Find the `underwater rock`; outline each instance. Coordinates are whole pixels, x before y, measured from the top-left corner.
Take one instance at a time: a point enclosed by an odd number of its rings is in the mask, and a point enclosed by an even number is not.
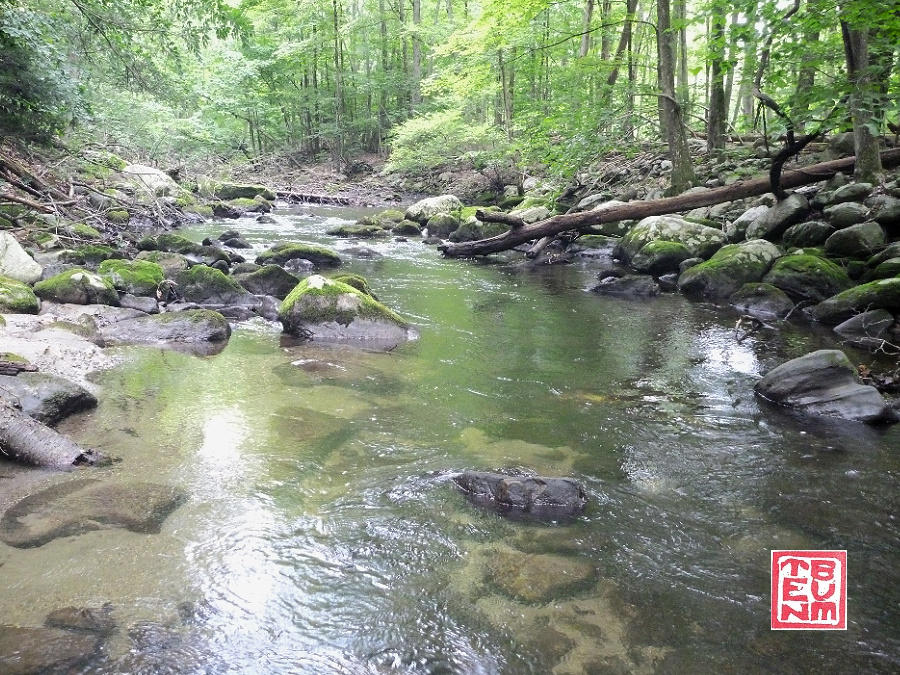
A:
[[[90,659],[99,647],[101,640],[97,635],[40,627],[21,627],[5,625],[0,627],[0,672],[4,675],[45,675],[50,673],[71,672],[79,672],[79,667]]]
[[[452,479],[473,502],[495,508],[503,515],[523,514],[541,520],[549,520],[574,517],[583,511],[587,502],[587,496],[582,486],[572,479],[559,477],[517,476],[486,472],[466,471]]]
[[[34,419],[46,425],[53,426],[70,415],[96,406],[98,402],[95,396],[77,384],[65,379],[48,373],[34,372],[23,372],[16,376],[0,375],[0,390],[5,390],[15,396],[22,411]]]
[[[159,532],[164,521],[184,500],[185,496],[180,490],[171,486],[143,482],[119,483],[90,479],[64,482],[50,487],[24,498],[7,510],[0,521],[0,541],[17,548],[31,548],[41,546],[59,537],[73,536],[96,530],[122,528],[135,532],[151,534]]]
[[[486,583],[511,599],[530,604],[540,604],[571,596],[579,591],[587,590],[595,584],[598,578],[596,568],[587,559],[551,554],[529,554],[512,549],[498,548],[486,565]]]

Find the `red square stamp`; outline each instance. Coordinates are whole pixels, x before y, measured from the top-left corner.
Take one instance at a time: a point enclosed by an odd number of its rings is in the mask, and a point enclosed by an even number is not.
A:
[[[771,629],[776,630],[845,630],[847,626],[847,550],[820,551],[772,550],[771,555]]]

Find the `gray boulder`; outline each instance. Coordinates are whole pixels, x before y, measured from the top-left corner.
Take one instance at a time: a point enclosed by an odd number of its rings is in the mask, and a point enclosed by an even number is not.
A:
[[[541,520],[575,517],[583,511],[587,503],[587,496],[583,487],[573,479],[556,477],[522,476],[514,476],[496,473],[473,471],[466,471],[452,479],[456,484],[470,499],[479,504],[489,506],[503,514],[516,515],[527,515]]]
[[[825,250],[828,255],[834,257],[867,258],[886,247],[888,243],[887,237],[881,226],[877,222],[869,221],[838,230],[825,241]]]
[[[25,251],[14,237],[7,232],[0,231],[0,276],[7,277],[28,284],[32,284],[40,280],[42,275],[42,267]]]
[[[752,207],[745,211],[736,219],[731,223],[726,225],[725,232],[730,242],[735,243],[739,242],[745,239],[748,227],[770,210],[769,206],[763,204]]]
[[[882,208],[875,216],[875,221],[887,228],[893,229],[900,224],[900,199]]]
[[[35,284],[34,289],[35,294],[42,299],[58,303],[79,304],[83,305],[100,304],[115,306],[119,305],[119,296],[111,281],[97,274],[81,269],[72,269]]]
[[[810,208],[808,200],[802,194],[792,194],[756,219],[747,227],[745,236],[747,240],[758,239],[766,239],[772,241],[778,240],[789,227],[803,220],[809,212]]]
[[[236,280],[217,269],[203,265],[197,265],[176,275],[179,293],[186,301],[200,304],[215,305],[254,305],[258,303],[252,293],[241,286]]]
[[[761,283],[749,283],[743,285],[738,292],[729,297],[729,303],[739,311],[761,319],[784,318],[794,307],[794,302],[781,290],[771,284]]]
[[[830,198],[830,204],[834,205],[846,202],[862,202],[872,193],[874,186],[870,183],[854,183],[842,186],[833,192]]]
[[[680,290],[687,295],[698,298],[711,299],[724,299],[737,292],[744,284],[761,281],[774,260],[781,256],[781,250],[772,243],[762,239],[754,239],[737,244],[733,244],[723,247],[710,259],[683,272],[679,279],[678,285]]]
[[[620,297],[652,297],[660,294],[660,286],[652,277],[645,275],[625,275],[620,277],[610,276],[605,277],[595,286],[590,290],[601,295]]]
[[[65,379],[48,373],[36,372],[22,372],[16,376],[0,375],[0,392],[8,392],[24,413],[46,425],[52,426],[73,414],[95,407],[98,402],[95,396],[77,384]]]
[[[636,271],[657,276],[678,271],[681,263],[694,256],[682,243],[659,240],[648,242],[631,260],[631,265]]]
[[[828,238],[832,234],[836,231],[834,227],[823,222],[817,221],[810,221],[799,223],[788,228],[782,237],[782,244],[786,249],[795,248],[803,248],[816,247],[822,245]]]
[[[79,479],[54,485],[24,498],[9,508],[0,520],[0,541],[17,548],[31,548],[41,546],[57,538],[75,536],[91,531],[118,528],[146,534],[158,533],[164,520],[181,504],[185,495],[175,487],[142,482],[122,483],[102,481],[95,479]]]
[[[825,300],[807,310],[807,314],[813,319],[827,324],[836,325],[860,313],[874,309],[884,309],[893,313],[900,312],[900,278],[877,280],[851,288]]]
[[[861,384],[857,372],[845,354],[837,350],[819,350],[780,365],[765,375],[755,386],[755,392],[759,397],[782,406],[810,414],[822,415],[869,423],[894,422],[897,418],[875,387]]]
[[[278,265],[267,265],[249,274],[236,275],[232,277],[245,289],[255,295],[267,295],[276,297],[283,300],[299,282],[299,278],[291,274]]]
[[[884,340],[889,339],[889,332],[896,322],[893,314],[882,308],[861,313],[852,317],[835,327],[834,331],[853,346],[864,348],[878,348],[884,346]]]
[[[229,339],[231,332],[230,324],[220,313],[207,309],[190,309],[143,316],[124,320],[101,327],[101,335],[109,344],[159,344],[163,345],[209,343],[224,343]]]
[[[424,199],[417,202],[407,208],[403,218],[425,225],[430,218],[440,213],[448,213],[461,210],[463,206],[462,202],[454,195],[443,195]]]
[[[825,217],[831,225],[837,229],[842,229],[863,222],[868,218],[870,209],[862,204],[854,202],[847,202],[826,208],[824,212]]]

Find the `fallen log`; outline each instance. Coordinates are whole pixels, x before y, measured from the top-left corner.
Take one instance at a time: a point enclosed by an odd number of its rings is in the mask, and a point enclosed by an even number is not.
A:
[[[50,428],[38,422],[5,402],[0,401],[0,454],[23,463],[50,468],[65,469],[80,465],[94,465],[105,458],[95,450],[84,448]]]
[[[0,360],[0,375],[16,376],[21,372],[37,372],[37,366],[26,362],[16,361]]]
[[[530,241],[572,230],[579,230],[597,225],[625,220],[637,220],[650,216],[665,215],[750,197],[759,196],[771,191],[770,178],[759,178],[711,190],[655,200],[630,202],[620,206],[603,210],[560,215],[529,225],[514,228],[500,235],[486,239],[474,241],[442,244],[439,248],[446,257],[468,257],[491,254],[512,249]],[[788,189],[830,178],[839,172],[851,171],[855,164],[855,156],[816,164],[785,173],[781,178],[781,187]],[[900,165],[900,148],[882,152],[881,158],[884,168]]]
[[[353,202],[350,198],[327,195],[322,195],[298,193],[285,190],[277,190],[276,195],[280,198],[290,203],[305,204],[309,203],[313,204],[343,206],[352,206]]]

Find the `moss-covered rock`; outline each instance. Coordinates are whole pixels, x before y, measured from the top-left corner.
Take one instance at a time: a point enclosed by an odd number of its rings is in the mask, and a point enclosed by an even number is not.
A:
[[[83,223],[75,223],[68,226],[66,229],[70,235],[83,239],[92,241],[101,240],[103,237],[102,233],[95,228]]]
[[[454,242],[474,241],[500,235],[509,230],[508,226],[500,223],[482,223],[476,220],[469,220],[461,225],[449,234],[449,241]]]
[[[409,326],[401,317],[385,306],[352,286],[317,275],[302,280],[282,303],[279,309],[279,318],[286,333],[306,338],[333,340],[371,340],[401,342],[410,338]]]
[[[101,263],[98,271],[103,276],[109,279],[115,288],[122,292],[137,296],[155,296],[158,287],[165,277],[163,269],[159,264],[146,260],[116,260],[110,259]]]
[[[828,237],[825,243],[825,250],[828,255],[835,257],[861,258],[866,259],[887,246],[888,242],[885,232],[879,224],[873,221],[869,221],[838,230]]]
[[[119,298],[117,291],[109,280],[97,274],[81,269],[72,269],[64,272],[48,279],[35,284],[34,291],[37,296],[44,300],[60,303],[83,304],[102,304],[118,306]]]
[[[201,255],[205,252],[203,245],[194,242],[181,235],[170,233],[165,233],[152,237],[146,237],[137,242],[137,248],[142,251],[162,251],[175,252],[184,255],[190,254],[197,255]]]
[[[422,233],[419,225],[413,221],[407,220],[403,220],[391,229],[391,233],[398,236],[421,236]]]
[[[769,271],[761,280],[780,289],[792,297],[818,302],[853,287],[853,283],[844,269],[831,261],[811,254],[786,255],[776,260]]]
[[[258,295],[269,295],[283,300],[296,286],[299,282],[299,278],[291,274],[278,265],[270,264],[250,272],[232,276],[236,281],[249,292]]]
[[[243,213],[268,213],[272,211],[273,207],[271,203],[258,195],[253,198],[240,198],[228,200],[225,204]]]
[[[426,228],[430,236],[436,237],[447,238],[453,232],[460,227],[460,221],[458,213],[438,213],[428,219],[426,223]]]
[[[124,224],[128,223],[130,219],[130,215],[128,211],[124,209],[115,209],[107,212],[106,214],[107,220],[115,224]]]
[[[698,298],[715,299],[727,298],[739,290],[744,284],[760,281],[766,273],[774,260],[781,256],[781,250],[770,242],[760,239],[755,239],[723,247],[708,260],[687,270],[679,277],[678,284],[680,290],[687,295]]]
[[[169,345],[225,342],[230,338],[231,328],[226,318],[219,313],[208,309],[195,309],[144,316],[113,323],[102,328],[102,337],[111,344],[156,344]]]
[[[239,199],[253,200],[257,195],[268,201],[273,201],[278,197],[272,190],[262,185],[244,184],[224,182],[203,185],[201,191],[211,196],[223,201],[227,201]]]
[[[642,220],[627,232],[616,248],[615,255],[627,263],[649,242],[658,240],[681,243],[690,251],[692,257],[708,258],[725,244],[726,238],[722,231],[690,222],[678,216],[652,216]]]
[[[823,244],[836,230],[831,226],[823,222],[817,221],[809,221],[791,226],[785,232],[782,238],[782,244],[786,249],[795,248],[805,248],[819,246]]]
[[[157,264],[162,268],[165,278],[170,279],[174,279],[177,274],[188,269],[190,265],[188,260],[182,255],[178,253],[152,250],[154,251],[142,251],[136,256],[136,260],[145,260]]]
[[[377,296],[372,291],[366,278],[361,275],[349,273],[343,273],[330,277],[330,280],[340,282],[348,285],[371,297],[376,300],[378,300]]]
[[[284,243],[275,246],[259,255],[255,261],[258,265],[274,264],[283,265],[288,261],[294,259],[303,259],[308,260],[318,267],[338,267],[342,262],[340,256],[332,250],[322,247],[306,244]]]
[[[424,225],[434,216],[441,213],[457,213],[463,208],[463,204],[458,198],[453,195],[443,195],[424,199],[408,207],[404,215],[405,219],[411,220]]]
[[[38,314],[40,307],[40,302],[30,286],[20,281],[6,277],[0,276],[0,313]]]
[[[332,236],[359,238],[379,238],[388,237],[389,234],[381,225],[373,224],[371,225],[342,225],[331,228],[325,233]]]
[[[679,271],[680,263],[694,256],[685,245],[678,242],[655,240],[647,243],[631,260],[631,265],[636,271],[657,276],[668,273]]]
[[[90,245],[81,246],[74,249],[63,251],[59,258],[60,262],[95,268],[105,261],[111,259],[122,259],[126,257],[122,252],[108,246],[103,245],[89,244]]]
[[[875,279],[885,279],[900,276],[900,257],[893,258],[890,258],[879,264],[872,273]]]
[[[178,284],[180,293],[186,301],[201,304],[232,305],[244,304],[253,299],[253,295],[232,278],[217,269],[204,265],[196,265],[178,274],[175,279]]]
[[[807,310],[808,315],[815,320],[831,325],[836,325],[861,312],[876,309],[884,309],[894,313],[900,312],[900,278],[892,278],[873,281],[847,290],[823,301]]]
[[[388,229],[405,220],[405,212],[398,209],[388,209],[377,214],[374,218],[374,224],[380,225],[383,228],[388,228]]]

